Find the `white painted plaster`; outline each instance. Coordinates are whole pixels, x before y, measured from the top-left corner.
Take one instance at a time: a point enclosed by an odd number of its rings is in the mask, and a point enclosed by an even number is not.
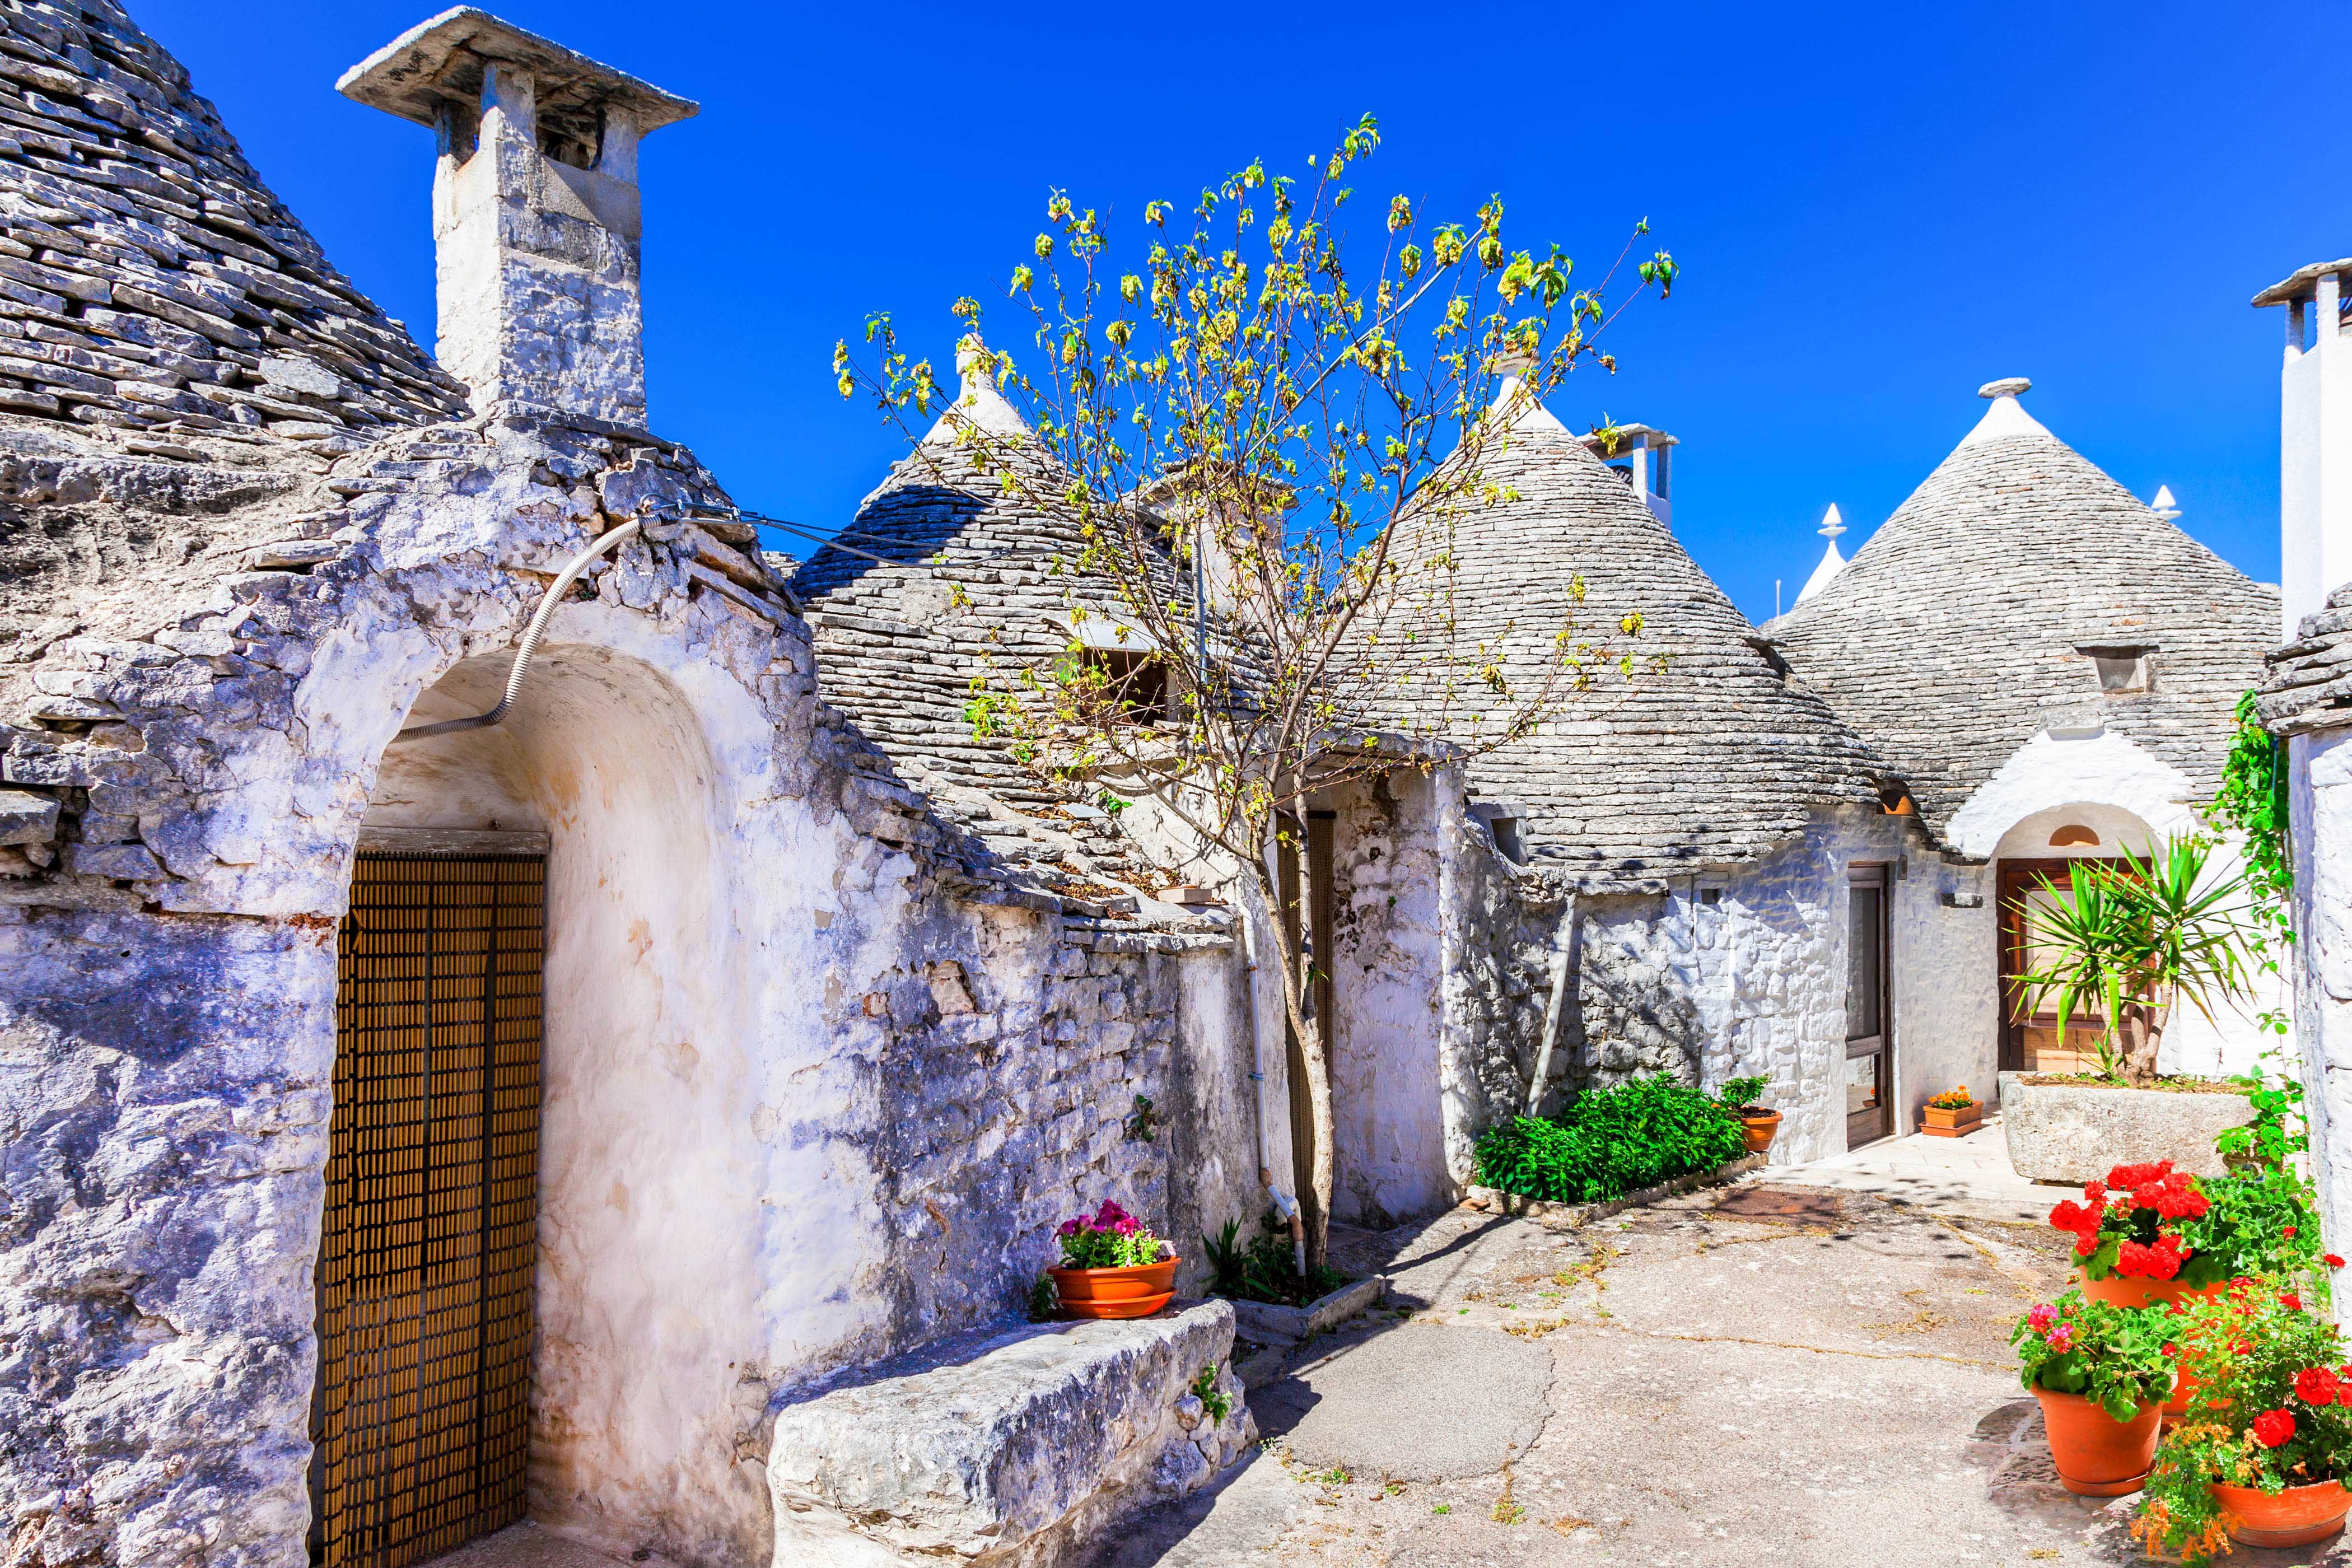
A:
[[[2290,737],[2291,850],[2294,867],[2294,906],[2298,940],[2295,968],[2295,1038],[2306,1090],[2313,1175],[2318,1189],[2325,1235],[2339,1252],[2352,1238],[2352,731],[2339,729]],[[2339,1318],[2348,1310],[2339,1300]]]
[[[1375,1228],[1445,1208],[1458,1196],[1448,1167],[1440,1062],[1441,1004],[1437,782],[1413,769],[1402,769],[1381,781],[1332,791],[1318,804],[1334,811],[1335,900],[1333,974],[1334,1218]]]
[[[2104,730],[2094,735],[2063,739],[2041,732],[2026,742],[1948,819],[1945,837],[1959,854],[1974,858],[1991,858],[2012,826],[2035,814],[2079,804],[2113,805],[2130,813],[2160,835],[2193,830],[2199,825],[2191,805],[2196,791],[2186,774],[2117,732]]]
[[[2048,430],[2024,410],[2014,394],[2004,394],[1990,400],[1990,405],[1977,425],[1958,445],[1958,449],[2016,435],[2033,434],[2049,435]]]
[[[1990,860],[2113,855],[2119,847],[2142,857],[2172,835],[2208,830],[2194,806],[2194,790],[2186,775],[2113,731],[2063,740],[2043,733],[2028,742],[1952,816],[1947,835],[1961,851]],[[2251,1001],[2220,1009],[2212,1020],[2187,1003],[2176,1005],[2159,1057],[2160,1071],[2222,1076],[2252,1068],[2271,1039],[2255,1021],[2261,1013],[2286,1005],[2286,987],[2276,976],[2256,975]],[[2064,825],[2084,825],[2099,835],[2100,845],[2057,847],[2048,842],[2053,832]],[[2235,845],[2225,837],[2210,862],[2209,876],[2218,880],[2236,874],[2242,866]],[[1993,1000],[1991,1047],[1998,1058],[1998,995]],[[1994,882],[1986,879],[1987,922],[1993,921]]]

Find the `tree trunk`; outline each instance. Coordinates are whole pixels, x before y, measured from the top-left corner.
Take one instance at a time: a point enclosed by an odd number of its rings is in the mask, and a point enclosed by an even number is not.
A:
[[[1311,1177],[1314,1198],[1306,1237],[1308,1273],[1324,1264],[1328,1255],[1328,1232],[1335,1184],[1335,1125],[1328,1059],[1321,1038],[1320,1021],[1298,1020],[1293,1026],[1298,1032],[1307,1078],[1314,1145]]]
[[[1309,1273],[1324,1263],[1328,1254],[1328,1226],[1335,1185],[1335,1121],[1329,1064],[1319,1019],[1310,1022],[1306,1016],[1306,944],[1296,935],[1283,905],[1282,888],[1262,860],[1254,868],[1278,955],[1284,1009],[1289,1029],[1298,1039],[1307,1092],[1314,1153],[1309,1173],[1313,1205],[1306,1205],[1305,1247]],[[1312,896],[1302,874],[1299,900],[1304,904]]]
[[[2117,1024],[2126,1048],[2125,1071],[2127,1080],[2137,1086],[2146,1087],[2156,1079],[2162,1037],[2168,1021],[2169,1004],[2137,1001],[2126,1004]]]

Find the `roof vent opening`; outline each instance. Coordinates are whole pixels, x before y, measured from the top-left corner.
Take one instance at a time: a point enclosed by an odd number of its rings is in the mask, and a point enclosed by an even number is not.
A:
[[[2109,695],[2147,692],[2151,689],[2149,656],[2156,650],[2144,646],[2079,647],[2075,651],[2092,660],[2100,693]]]

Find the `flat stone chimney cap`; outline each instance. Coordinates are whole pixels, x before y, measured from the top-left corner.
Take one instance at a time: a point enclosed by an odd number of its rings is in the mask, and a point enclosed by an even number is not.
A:
[[[2253,297],[2252,303],[2255,308],[2291,303],[2312,297],[2317,279],[2324,275],[2352,273],[2352,258],[2307,265]]]
[[[426,126],[435,125],[438,106],[445,101],[478,102],[486,61],[511,65],[532,77],[536,106],[542,123],[579,119],[593,128],[599,110],[612,104],[630,110],[641,135],[697,114],[700,106],[473,7],[460,5],[418,25],[344,73],[336,85],[341,93],[357,101]]]
[[[1991,399],[2006,396],[2017,396],[2031,389],[2032,382],[2025,377],[2010,377],[1989,382],[1979,388],[1979,395],[1983,398]]]

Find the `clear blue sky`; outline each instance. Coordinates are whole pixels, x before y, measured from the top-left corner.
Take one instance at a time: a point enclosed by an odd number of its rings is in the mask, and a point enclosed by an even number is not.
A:
[[[1606,414],[1678,434],[1676,523],[1686,545],[1752,617],[1769,616],[1777,576],[1791,597],[1819,555],[1819,514],[1834,500],[1862,542],[1969,427],[1982,381],[2030,375],[2029,410],[2144,499],[2168,482],[2191,532],[2257,578],[2276,580],[2278,313],[2248,308],[2251,294],[2305,262],[2352,253],[2352,195],[2327,155],[2352,68],[2309,16],[2287,29],[2200,5],[1768,6],[1697,4],[1464,29],[1423,7],[1127,7],[1092,13],[909,3],[650,5],[632,0],[500,0],[501,15],[702,102],[702,117],[651,136],[643,153],[649,374],[656,428],[695,447],[747,507],[836,527],[898,451],[869,410],[843,405],[830,384],[829,349],[872,309],[890,309],[944,362],[953,296],[995,289],[1034,233],[1049,185],[1117,215],[1177,197],[1256,153],[1289,167],[1369,109],[1388,137],[1363,185],[1464,214],[1499,190],[1518,242],[1555,241],[1597,268],[1644,216],[1685,268],[1677,295],[1612,332],[1621,373],[1579,372],[1552,405],[1576,428]],[[430,133],[336,97],[339,71],[432,11],[431,0],[131,0],[136,18],[184,60],[264,175],[352,278],[431,346]]]

